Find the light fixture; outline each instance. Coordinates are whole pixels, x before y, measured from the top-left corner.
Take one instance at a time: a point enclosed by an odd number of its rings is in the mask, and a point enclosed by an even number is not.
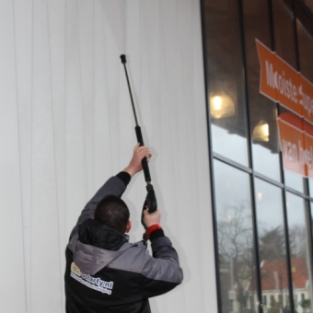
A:
[[[253,141],[268,142],[269,140],[269,124],[262,120],[255,126],[255,127],[253,130],[252,137]]]
[[[229,117],[235,114],[235,105],[233,101],[230,97],[223,93],[219,94],[215,94],[211,93],[210,96],[210,112],[212,117],[218,119],[218,118],[222,118]]]

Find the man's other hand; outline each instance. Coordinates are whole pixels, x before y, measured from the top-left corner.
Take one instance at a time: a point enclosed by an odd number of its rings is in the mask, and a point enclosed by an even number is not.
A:
[[[148,213],[148,210],[145,209],[143,212],[143,222],[146,227],[147,228],[148,228],[153,225],[158,224],[158,225],[160,224],[161,214],[159,210],[156,210],[156,211],[152,213]]]
[[[129,164],[124,170],[125,172],[129,173],[131,177],[135,175],[137,173],[142,170],[142,166],[141,162],[144,157],[146,157],[148,162],[149,162],[152,156],[152,155],[148,147],[144,146],[140,146],[140,145],[138,142],[133,151],[133,155],[131,160]]]

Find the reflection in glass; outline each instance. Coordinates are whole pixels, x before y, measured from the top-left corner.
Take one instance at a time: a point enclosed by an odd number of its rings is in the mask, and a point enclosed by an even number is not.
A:
[[[303,193],[304,193],[305,189],[305,178],[299,174],[295,173],[286,170],[284,171],[285,179],[285,183],[287,186],[292,188]]]
[[[204,0],[203,3],[205,23],[204,24],[206,36],[204,43],[206,46],[207,69],[208,83],[207,90],[209,101],[209,108],[212,124],[211,124],[213,151],[241,164],[248,166],[248,153],[247,132],[244,90],[242,52],[239,24],[238,2],[231,0],[218,1],[212,0]]]
[[[259,1],[243,0],[245,44],[246,53],[247,75],[248,99],[250,115],[250,126],[252,133],[253,164],[256,171],[280,182],[281,180],[278,134],[276,116],[277,118],[277,108],[276,103],[262,95],[259,90],[260,82],[260,65],[255,40],[256,38],[268,47],[271,48],[270,40],[270,36],[268,8],[268,1]]]
[[[300,65],[300,70],[302,75],[312,83],[313,83],[313,38],[311,34],[298,22],[297,24],[298,38],[299,59]]]
[[[291,260],[294,303],[294,310],[299,313],[311,313],[312,299],[312,261],[310,251],[310,239],[311,235],[308,223],[310,223],[310,218],[306,207],[307,203],[301,198],[290,193],[287,193],[287,206],[288,226]]]
[[[212,118],[222,118],[229,117],[235,114],[235,105],[232,99],[224,93],[218,94],[211,93],[210,96],[210,111]]]
[[[296,69],[296,53],[294,33],[293,26],[293,13],[284,0],[272,0],[273,10],[274,29],[275,45],[275,50],[278,55],[291,66]]]
[[[284,170],[284,174],[285,182],[286,186],[287,186],[296,190],[302,193],[307,193],[305,181],[307,179],[305,178],[301,175],[297,173],[289,171],[290,170]],[[281,108],[281,114],[288,113],[292,112],[284,108]]]
[[[313,39],[311,35],[301,24],[299,21],[297,24],[298,40],[299,56],[300,68],[301,74],[305,77],[312,83],[313,83]],[[309,188],[310,196],[313,197],[313,178],[309,179]]]
[[[268,142],[269,140],[269,125],[266,121],[262,120],[254,127],[253,131],[252,136],[253,141],[258,142],[256,141],[264,142]]]
[[[274,28],[275,46],[275,50],[278,56],[280,57],[295,69],[297,69],[296,57],[295,36],[293,27],[293,15],[292,11],[283,0],[272,0],[273,10]],[[287,186],[301,192],[305,192],[304,183],[304,179],[299,175],[288,171],[284,171],[285,177],[285,182]],[[286,112],[284,108],[281,108],[280,113]]]
[[[309,178],[309,193],[311,198],[313,198],[313,179],[311,178]]]
[[[255,281],[255,264],[253,254],[254,249],[253,238],[253,230],[251,212],[250,184],[249,175],[225,164],[218,161],[214,161],[215,174],[216,210],[218,237],[219,261],[219,268],[222,303],[222,312],[227,313],[231,312],[236,313],[252,312],[257,312],[257,300],[256,291],[249,288],[252,281]]]
[[[257,217],[259,244],[260,268],[263,305],[263,312],[268,313],[277,312],[286,313],[290,306],[288,273],[287,269],[286,248],[284,225],[283,213],[282,190],[279,188],[256,178],[255,185],[256,189]]]

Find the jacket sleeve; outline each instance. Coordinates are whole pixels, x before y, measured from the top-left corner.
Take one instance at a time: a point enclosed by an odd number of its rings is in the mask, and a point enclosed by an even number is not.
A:
[[[105,197],[109,195],[114,195],[120,197],[122,197],[121,196],[125,190],[127,185],[122,179],[117,176],[116,176],[109,178],[105,183],[96,193],[86,205],[80,215],[76,224],[76,225],[72,231],[71,236],[69,237],[71,237],[78,231],[78,227],[81,223],[87,219],[92,218],[93,218],[94,214],[96,208],[98,203]]]
[[[166,236],[162,236],[154,239],[151,243],[153,253],[153,257],[150,256],[147,251],[145,258],[142,270],[143,278],[143,283],[142,290],[143,298],[148,298],[159,295],[163,294],[171,290],[181,283],[183,279],[183,273],[181,268],[180,268],[178,255],[176,251],[173,247],[171,241]]]

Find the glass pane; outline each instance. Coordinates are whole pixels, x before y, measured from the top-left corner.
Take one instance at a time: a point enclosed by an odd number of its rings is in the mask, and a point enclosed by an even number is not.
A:
[[[274,29],[275,45],[275,50],[279,57],[280,57],[290,65],[296,69],[296,53],[294,33],[293,24],[293,14],[290,9],[287,5],[284,0],[272,0],[273,10]]]
[[[313,83],[313,39],[312,37],[302,25],[298,22],[297,24],[298,38],[299,60],[300,64],[300,68],[301,74],[305,77],[312,83]]]
[[[295,69],[297,69],[296,55],[295,38],[294,33],[293,14],[289,6],[282,0],[272,0],[273,10],[274,29],[275,45],[275,51],[279,57],[280,57]],[[304,181],[303,177],[290,171],[285,171],[285,181],[286,185],[292,188],[301,192],[304,192]],[[284,112],[284,108],[281,108],[280,113]]]
[[[230,166],[215,160],[214,165],[215,172],[216,212],[218,235],[219,263],[219,269],[222,304],[222,312],[225,313],[257,312],[257,300],[256,291],[248,288],[249,282],[255,281],[255,271],[253,235],[253,229],[251,213],[251,196],[250,179],[249,175]]]
[[[307,193],[306,182],[305,184],[306,180],[302,175],[288,170],[284,170],[285,183],[287,186],[292,188],[302,193]],[[292,143],[295,144],[296,150],[295,148],[294,156],[295,162],[299,162],[300,155],[299,154],[298,145],[297,141]],[[289,113],[291,112],[284,108],[281,108],[281,114]],[[284,155],[288,154],[288,148],[287,150],[285,145],[284,147],[285,151],[283,151]]]
[[[268,47],[271,48],[270,39],[270,35],[268,11],[268,1],[259,1],[243,0],[244,20],[245,44],[246,53],[247,71],[248,100],[250,113],[250,119],[253,143],[252,147],[253,151],[253,162],[255,170],[275,180],[281,181],[278,134],[276,116],[277,118],[277,104],[260,93],[259,89],[260,83],[260,67],[255,38],[259,40]]]
[[[296,173],[294,173],[286,170],[284,171],[285,175],[285,181],[286,185],[294,189],[304,193],[305,191],[305,178],[304,178],[300,175]]]
[[[311,313],[312,293],[311,294],[312,282],[312,259],[310,243],[310,239],[311,235],[309,227],[310,219],[306,205],[306,201],[301,198],[290,193],[287,193],[287,210],[291,260],[294,303],[294,308],[295,312],[307,313]]]
[[[263,309],[264,313],[271,312],[287,312],[290,306],[288,273],[287,269],[286,248],[283,212],[282,190],[279,188],[256,178],[256,192],[257,216],[259,243],[260,267],[263,304]]]
[[[298,22],[297,25],[298,36],[298,40],[299,56],[301,74],[307,78],[312,84],[313,82],[313,40],[312,36],[308,33],[304,27]],[[313,179],[309,179],[309,183],[310,194],[312,198],[313,196]]]
[[[309,178],[309,191],[310,197],[313,197],[313,179],[311,178]]]
[[[212,121],[211,127],[213,144],[213,151],[244,165],[248,166],[248,151],[245,102],[244,93],[242,51],[239,27],[239,21],[238,2],[231,0],[216,1],[214,0],[204,0],[204,21],[206,36],[205,41],[207,53],[207,71],[208,83],[207,90],[209,101],[209,110]]]

